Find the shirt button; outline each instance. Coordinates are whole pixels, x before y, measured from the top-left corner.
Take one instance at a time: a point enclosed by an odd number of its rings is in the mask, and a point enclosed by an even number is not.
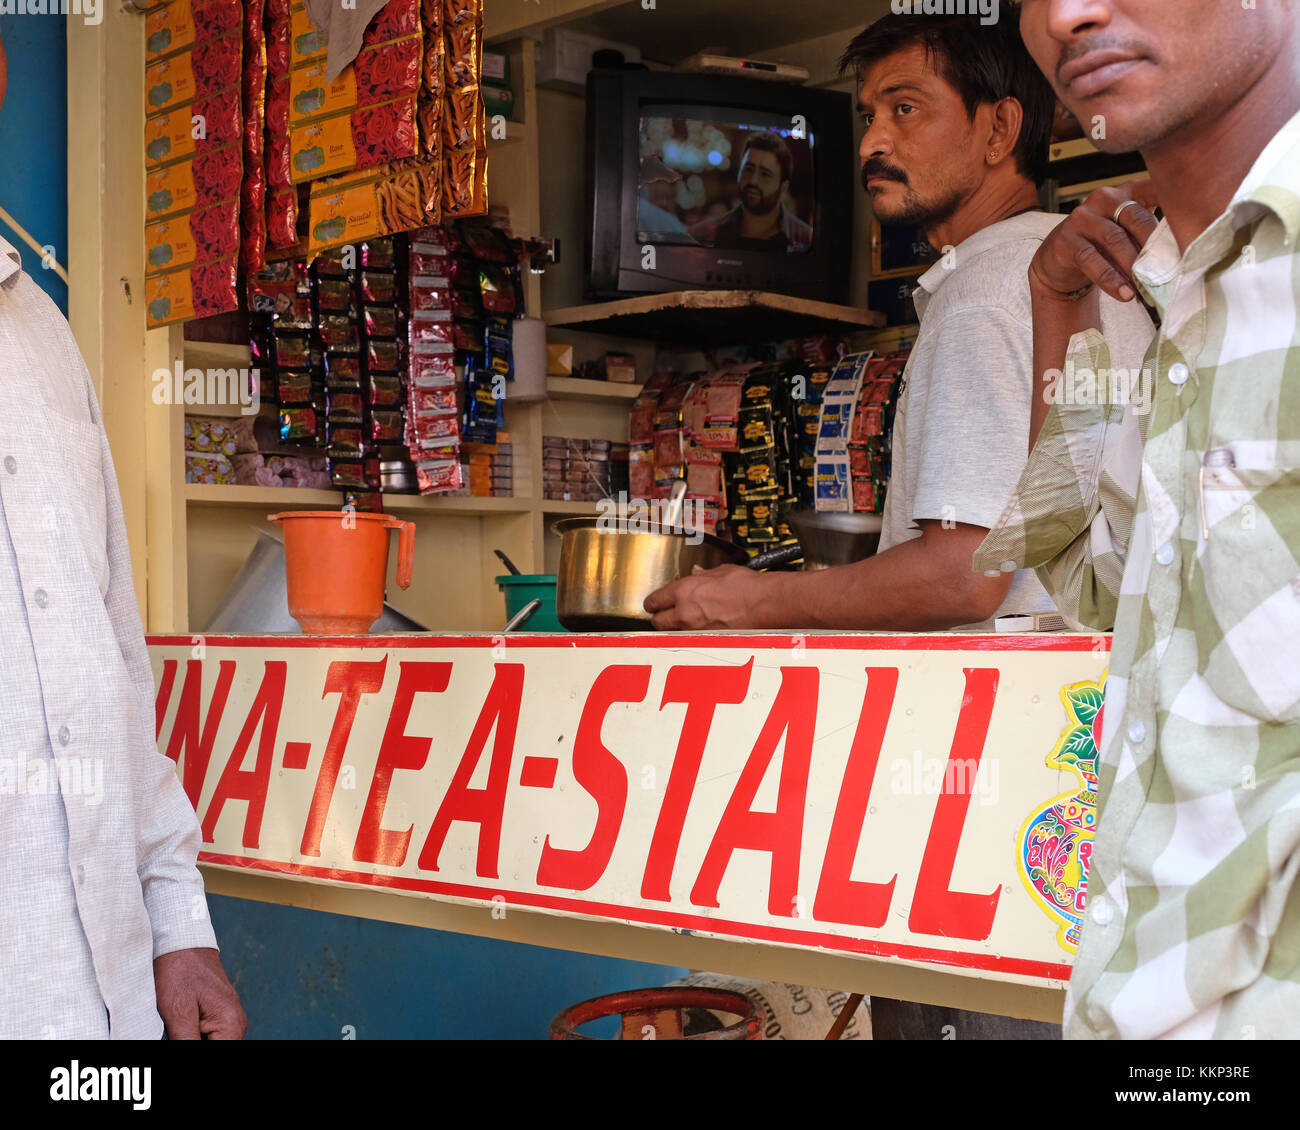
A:
[[[1145,725],[1140,721],[1134,721],[1129,728],[1128,733],[1130,741],[1135,744],[1140,744],[1144,741],[1145,735]]]
[[[1175,560],[1175,549],[1171,543],[1166,543],[1160,546],[1155,555],[1156,561],[1163,566],[1168,566]]]
[[[1190,369],[1184,364],[1180,362],[1171,366],[1168,375],[1170,382],[1178,386],[1185,384],[1190,375]]]
[[[44,589],[37,588],[34,593],[34,600],[38,607],[42,609],[46,608],[48,604],[48,595]]]
[[[83,864],[77,864],[76,869],[76,878],[79,883],[84,882],[85,874],[85,868]]]
[[[11,455],[5,457],[4,464],[6,471],[11,474],[16,473],[17,467],[16,459]]]
[[[68,726],[65,725],[60,727],[58,734],[58,740],[61,746],[66,746],[69,744],[71,735]]]
[[[1113,909],[1108,901],[1103,898],[1098,898],[1091,903],[1090,914],[1094,922],[1103,927],[1109,925],[1113,919],[1114,914]]]

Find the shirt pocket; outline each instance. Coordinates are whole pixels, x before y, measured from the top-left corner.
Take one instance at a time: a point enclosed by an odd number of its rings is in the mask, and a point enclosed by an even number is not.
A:
[[[52,517],[64,524],[99,590],[102,598],[107,595],[109,580],[107,545],[107,514],[100,426],[90,421],[70,417],[57,410],[47,408],[47,418],[59,459],[59,466],[55,469],[56,489],[59,495],[58,514]]]
[[[1192,600],[1202,674],[1217,697],[1228,706],[1260,721],[1286,723],[1300,721],[1300,662],[1295,661],[1300,640],[1300,466],[1206,466],[1199,475],[1194,495],[1200,505],[1197,554],[1206,600],[1199,601],[1194,577],[1186,598]]]

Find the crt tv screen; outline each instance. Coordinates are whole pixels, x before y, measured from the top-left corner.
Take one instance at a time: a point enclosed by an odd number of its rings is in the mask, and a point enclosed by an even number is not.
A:
[[[852,194],[856,183],[851,98],[841,91],[727,76],[594,69],[588,76],[587,107],[586,256],[588,297],[599,298],[691,289],[760,290],[836,303],[847,301],[852,245]]]
[[[812,247],[815,221],[814,138],[808,129],[793,128],[789,118],[749,113],[740,122],[668,117],[648,107],[640,117],[637,238],[644,243],[696,246],[726,250],[749,250],[783,254],[807,254]]]

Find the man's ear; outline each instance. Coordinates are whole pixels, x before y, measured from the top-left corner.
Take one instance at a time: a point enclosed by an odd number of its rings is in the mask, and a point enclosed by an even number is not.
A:
[[[989,145],[990,150],[997,151],[1000,155],[1011,156],[1017,145],[1023,125],[1024,115],[1023,107],[1018,99],[1009,96],[1002,99],[994,105],[991,125]]]

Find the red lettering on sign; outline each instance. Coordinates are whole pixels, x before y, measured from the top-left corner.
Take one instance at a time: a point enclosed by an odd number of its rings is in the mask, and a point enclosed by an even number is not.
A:
[[[215,789],[202,824],[203,842],[212,842],[214,829],[227,800],[245,800],[248,804],[242,840],[245,849],[258,849],[261,821],[265,806],[279,720],[283,704],[287,667],[287,662],[267,660],[265,664],[265,674],[249,713]],[[260,724],[261,733],[253,770],[242,770],[242,761]]]
[[[837,801],[813,910],[814,919],[875,928],[884,926],[898,875],[883,883],[851,880],[851,873],[868,807],[888,720],[892,709],[899,675],[898,668],[867,668],[867,688]]]
[[[452,668],[451,662],[402,662],[399,667],[399,679],[353,850],[354,860],[396,867],[403,864],[414,825],[401,832],[382,828],[383,814],[394,769],[418,770],[424,766],[432,743],[432,738],[409,735],[404,732],[416,693],[438,693],[446,690]]]
[[[452,782],[435,818],[417,861],[420,869],[437,871],[439,856],[451,823],[458,820],[480,824],[476,865],[479,878],[498,878],[498,860],[502,819],[521,704],[525,668],[523,664],[498,663],[494,680]],[[484,789],[470,789],[468,785],[495,725],[495,735],[487,784]]]
[[[304,828],[300,851],[304,856],[320,856],[322,837],[340,769],[361,696],[378,692],[382,687],[387,660],[386,656],[378,661],[333,661],[327,670],[322,697],[335,693],[340,695],[335,717],[323,756]]]
[[[206,719],[201,720],[203,663],[199,660],[188,660],[186,666],[186,674],[165,755],[181,766],[183,788],[193,807],[197,809],[209,762],[236,669],[235,660],[222,660],[219,665],[217,679],[209,705]]]
[[[626,767],[603,744],[601,738],[602,725],[613,703],[640,703],[647,694],[652,669],[650,665],[615,665],[606,669],[596,678],[586,699],[574,743],[572,766],[575,779],[598,803],[598,815],[587,847],[577,850],[552,848],[549,834],[543,845],[537,875],[539,884],[578,891],[589,889],[599,880],[610,860],[625,811],[628,785]]]
[[[966,685],[945,775],[945,784],[939,797],[920,869],[909,918],[909,928],[915,932],[980,941],[989,937],[1002,885],[988,896],[949,890],[957,852],[997,690],[999,675],[997,668],[963,669]],[[949,784],[960,778],[960,784],[950,789]]]
[[[165,714],[173,688],[179,661],[172,659],[163,661],[163,671],[162,676],[155,700],[155,743],[160,736]]]
[[[771,853],[768,911],[773,915],[795,917],[799,913],[796,902],[804,810],[817,709],[819,670],[812,667],[782,667],[782,684],[721,818],[691,893],[691,901],[698,906],[719,907],[718,890],[733,853],[740,848]],[[784,745],[775,812],[755,812],[750,808],[782,737]]]
[[[668,671],[660,709],[670,703],[685,703],[687,707],[672,767],[649,850],[641,888],[641,897],[666,902],[672,901],[669,887],[686,815],[697,779],[699,768],[717,705],[744,703],[753,666],[753,657],[743,667],[674,666]]]

